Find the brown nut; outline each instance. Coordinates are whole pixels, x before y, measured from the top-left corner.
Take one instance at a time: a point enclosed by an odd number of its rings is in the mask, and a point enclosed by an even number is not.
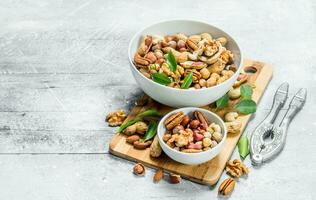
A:
[[[166,126],[167,130],[170,130],[181,123],[184,117],[184,113],[182,112],[178,112],[174,114],[169,117],[165,120],[164,125]]]
[[[171,134],[168,132],[166,132],[163,137],[163,141],[166,142],[171,138]]]
[[[233,86],[234,88],[238,87],[242,84],[247,81],[248,77],[248,75],[246,74],[239,74],[239,75],[236,82],[235,82]]]
[[[164,174],[163,169],[158,169],[155,174],[153,178],[153,182],[156,183],[157,183],[162,179]]]
[[[177,184],[181,182],[181,176],[176,174],[171,174],[173,173],[169,174],[169,177],[170,183],[175,184]]]
[[[173,134],[179,134],[180,129],[181,130],[184,130],[184,127],[182,125],[178,125],[174,127],[172,131]]]
[[[134,148],[142,150],[140,149],[145,149],[153,142],[149,140],[149,141],[144,142],[137,140],[139,141],[135,141],[133,144]]]
[[[190,128],[196,129],[200,124],[200,121],[198,120],[192,120],[190,123]]]
[[[228,161],[226,165],[225,169],[230,176],[238,178],[244,174],[248,174],[249,172],[249,170],[246,165],[239,160],[237,159],[233,160],[232,162],[232,160]]]
[[[145,174],[145,168],[143,164],[139,163],[135,164],[133,168],[133,172],[135,175],[142,176]]]
[[[195,118],[199,120],[201,123],[206,125],[207,127],[209,123],[207,117],[204,115],[205,114],[199,111],[195,111],[194,114]]]
[[[136,128],[136,133],[141,134],[141,135],[145,133],[147,131],[148,127],[146,123],[141,121],[140,122],[136,122],[135,124]]]
[[[126,138],[126,142],[132,144],[136,141],[138,141],[140,139],[139,135],[132,135]]]
[[[228,178],[224,180],[221,184],[218,189],[218,193],[222,195],[227,195],[231,194],[235,186],[235,182],[236,184],[235,180],[231,178]]]
[[[188,126],[187,125],[190,121],[190,119],[188,115],[185,115],[181,123],[182,126],[184,127]]]

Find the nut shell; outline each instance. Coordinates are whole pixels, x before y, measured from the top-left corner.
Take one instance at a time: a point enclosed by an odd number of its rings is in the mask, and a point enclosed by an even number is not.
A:
[[[142,176],[145,174],[145,168],[143,164],[139,163],[135,164],[133,168],[133,172],[135,175]]]

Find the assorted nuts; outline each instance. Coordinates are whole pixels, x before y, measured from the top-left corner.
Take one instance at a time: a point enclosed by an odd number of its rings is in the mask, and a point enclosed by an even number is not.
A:
[[[192,117],[186,115],[182,112],[178,112],[172,115],[165,120],[164,124],[167,130],[163,137],[163,141],[170,147],[176,150],[187,153],[195,153],[205,151],[215,147],[221,141],[223,137],[221,128],[218,124],[210,123],[203,113],[199,111],[194,111]]]
[[[126,118],[126,114],[125,111],[121,110],[117,111],[111,112],[106,116],[106,121],[108,122],[109,126],[118,126],[122,124]]]
[[[215,39],[208,33],[203,33],[196,35],[192,35],[188,36],[182,33],[180,33],[173,35],[168,35],[163,37],[155,35],[149,35],[145,36],[134,57],[134,63],[138,70],[147,78],[152,79],[152,75],[156,73],[162,73],[168,76],[171,82],[168,87],[180,88],[187,74],[192,73],[193,75],[193,82],[189,87],[198,89],[215,86],[229,79],[236,71],[236,66],[233,64],[234,60],[234,56],[230,50],[226,49],[227,39],[223,37]],[[175,58],[177,66],[175,71],[170,70],[168,61],[168,53],[171,51]],[[244,81],[244,78],[240,78],[240,81]]]

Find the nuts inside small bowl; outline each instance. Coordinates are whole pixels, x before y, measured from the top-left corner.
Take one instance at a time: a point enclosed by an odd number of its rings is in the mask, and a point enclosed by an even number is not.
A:
[[[227,130],[222,119],[214,113],[204,109],[193,107],[187,107],[172,111],[166,115],[160,120],[157,133],[158,135],[160,145],[163,151],[172,159],[185,164],[199,164],[210,160],[218,154],[222,148],[227,134]]]
[[[209,150],[213,148],[222,140],[223,136],[221,127],[217,124],[213,122],[210,122],[203,112],[195,110],[191,116],[183,113],[182,111],[175,113],[167,118],[164,122],[164,124],[167,130],[164,134],[163,137],[164,142],[171,148],[175,149],[175,150],[187,153],[195,153]]]

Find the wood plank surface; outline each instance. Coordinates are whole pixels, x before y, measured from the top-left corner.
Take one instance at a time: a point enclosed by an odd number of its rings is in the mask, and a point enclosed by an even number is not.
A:
[[[118,133],[114,135],[109,146],[110,153],[126,159],[144,163],[144,164],[154,168],[162,168],[167,171],[178,174],[185,178],[198,183],[211,185],[215,184],[218,180],[239,139],[247,125],[251,115],[241,115],[236,119],[242,123],[242,127],[240,132],[235,134],[228,134],[222,150],[215,158],[205,163],[197,165],[185,165],[172,160],[164,154],[158,158],[151,158],[149,152],[149,147],[145,150],[138,150],[126,142],[126,136]],[[272,76],[272,68],[271,66],[261,62],[250,60],[245,60],[242,68],[246,71],[253,71],[256,73],[249,73],[249,77],[246,83],[254,86],[254,91],[252,99],[258,103],[268,84]],[[127,120],[131,119],[140,112],[148,108],[147,104],[146,107],[140,106],[135,106],[131,111],[127,119]],[[166,113],[174,109],[157,103],[154,106],[162,113]],[[209,106],[204,106],[205,109],[212,110]]]

